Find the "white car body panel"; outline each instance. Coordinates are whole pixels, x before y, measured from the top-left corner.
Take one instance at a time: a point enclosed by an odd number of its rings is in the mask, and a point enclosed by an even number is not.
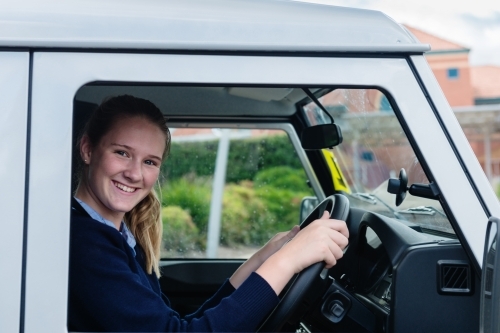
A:
[[[405,29],[381,12],[290,1],[262,0],[217,0],[213,1],[199,0],[148,0],[144,1],[94,0],[89,1],[71,0],[25,1],[0,2],[0,46],[59,48],[104,48],[208,51],[289,51],[395,52],[424,52],[430,49],[427,44],[421,44]]]
[[[326,85],[377,86],[388,92],[395,100],[434,177],[438,180],[440,189],[461,229],[469,235],[472,221],[477,234],[470,237],[470,244],[477,261],[481,263],[483,230],[488,219],[436,117],[420,88],[408,63],[404,58],[349,58],[253,56],[182,55],[42,52],[34,55],[30,176],[29,189],[29,206],[25,325],[27,332],[64,332],[66,328],[70,199],[71,139],[73,98],[77,90],[86,83],[97,81],[170,83],[285,85],[303,84],[307,86]],[[51,196],[47,196],[47,187],[52,189]],[[39,309],[51,309],[42,313]],[[482,195],[493,195],[491,191]]]
[[[0,332],[15,332],[19,331],[21,304],[21,291],[23,263],[23,238],[25,207],[26,152],[27,142],[28,116],[29,52],[0,52],[0,90],[2,98],[0,98],[0,155],[2,159],[0,166],[0,184],[2,184],[3,192],[1,196],[0,207],[2,214],[2,240],[0,244]]]

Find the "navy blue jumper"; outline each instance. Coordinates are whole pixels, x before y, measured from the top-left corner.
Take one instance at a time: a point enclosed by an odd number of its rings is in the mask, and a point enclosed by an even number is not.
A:
[[[254,272],[247,279],[236,291],[227,280],[212,298],[207,301],[194,313],[183,318],[171,308],[168,299],[162,294],[156,273],[148,274],[145,269],[144,253],[139,245],[135,246],[136,256],[118,230],[92,219],[84,209],[73,198],[71,220],[69,293],[68,314],[68,331],[131,332],[248,332],[255,331],[259,323],[277,304],[279,299],[266,281]]]

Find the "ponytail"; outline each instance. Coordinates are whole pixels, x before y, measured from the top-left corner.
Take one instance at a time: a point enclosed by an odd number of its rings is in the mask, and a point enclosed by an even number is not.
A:
[[[150,274],[154,271],[159,278],[160,276],[159,264],[160,256],[160,251],[162,235],[162,225],[160,213],[161,211],[161,204],[153,188],[150,193],[129,212],[125,216],[125,222],[132,233],[143,250],[145,255],[145,265],[147,273]]]

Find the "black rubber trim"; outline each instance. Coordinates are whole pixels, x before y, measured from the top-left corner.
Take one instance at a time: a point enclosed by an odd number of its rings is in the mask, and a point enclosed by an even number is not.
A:
[[[136,48],[103,48],[81,47],[49,47],[35,46],[31,47],[21,46],[0,46],[0,51],[13,51],[50,52],[59,53],[63,52],[76,53],[109,53],[132,54],[163,54],[186,55],[221,55],[242,56],[299,57],[332,57],[365,58],[403,58],[409,55],[421,55],[425,52],[411,52],[357,51],[306,51],[258,50],[215,50],[193,49],[158,49]]]
[[[27,249],[28,227],[28,211],[29,197],[30,153],[31,131],[31,115],[33,72],[33,52],[30,52],[29,57],[29,67],[27,111],[27,123],[26,152],[25,175],[24,215],[23,220],[23,237],[22,260],[21,287],[21,291],[20,298],[21,296],[20,309],[20,319],[19,332],[24,333],[25,324],[25,305],[26,277]]]

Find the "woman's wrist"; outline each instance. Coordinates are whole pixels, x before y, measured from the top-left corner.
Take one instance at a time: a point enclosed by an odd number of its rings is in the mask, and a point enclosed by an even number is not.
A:
[[[236,289],[247,279],[250,274],[258,269],[265,260],[264,257],[266,256],[260,252],[264,249],[262,248],[258,251],[242,264],[233,274],[229,280],[232,286]]]
[[[268,259],[280,251],[284,244],[294,237],[299,232],[299,227],[295,226],[288,232],[284,232],[280,233],[275,236],[254,254],[244,263],[234,273],[229,280],[232,286],[237,289],[248,277],[252,272],[256,272]]]
[[[266,260],[255,272],[265,279],[278,296],[279,292],[280,293],[294,274],[294,268],[290,261],[284,254],[282,251],[278,251]]]

